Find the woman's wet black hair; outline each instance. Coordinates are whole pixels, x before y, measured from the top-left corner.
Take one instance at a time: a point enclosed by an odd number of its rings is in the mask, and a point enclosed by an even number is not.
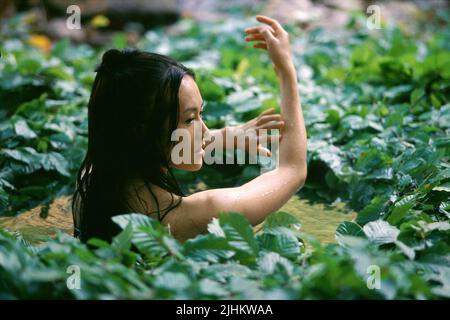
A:
[[[72,209],[74,221],[75,236],[84,242],[93,237],[109,241],[121,230],[110,220],[115,215],[133,212],[147,212],[147,206],[135,191],[142,208],[133,208],[126,196],[125,188],[132,179],[143,181],[156,205],[158,218],[161,222],[167,213],[180,204],[184,195],[169,166],[169,154],[173,145],[170,140],[171,132],[177,128],[179,113],[179,103],[178,94],[182,78],[187,74],[195,79],[195,73],[168,56],[132,49],[119,50],[111,49],[104,53],[94,81],[88,107],[88,145],[87,152],[78,172],[75,191],[73,196]],[[170,192],[172,199],[169,207],[160,209],[158,200],[150,185],[158,186]],[[174,195],[179,199],[175,202]]]

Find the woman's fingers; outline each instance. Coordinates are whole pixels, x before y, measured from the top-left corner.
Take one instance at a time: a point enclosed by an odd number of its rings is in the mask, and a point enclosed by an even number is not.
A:
[[[260,42],[256,43],[252,46],[255,48],[257,48],[267,50],[267,44],[263,42]]]
[[[270,150],[266,148],[261,145],[258,145],[257,150],[258,148],[258,154],[263,156],[270,157],[272,156],[272,154]]]
[[[267,30],[263,30],[261,33],[255,34],[248,36],[245,37],[245,41],[258,41],[265,42],[272,41],[276,40],[276,39],[271,32],[266,29]]]
[[[250,28],[246,28],[245,31],[246,34],[259,34],[260,32],[260,27],[248,27]]]
[[[259,116],[260,117],[261,117],[268,114],[273,114],[271,113],[275,112],[275,108],[274,107],[270,107],[270,108],[262,112]]]
[[[292,58],[289,40],[289,35],[283,28],[279,22],[266,16],[258,15],[255,19],[264,25],[250,27],[244,30],[247,36],[245,40],[248,41],[255,41],[253,47],[265,50],[269,52],[270,60],[271,58],[277,77],[281,71],[292,71]]]
[[[268,26],[253,26],[255,27],[251,27],[247,28],[244,30],[246,34],[260,34],[265,29],[267,29],[273,33],[275,33],[275,31],[272,27]]]
[[[265,130],[272,129],[277,129],[281,130],[283,129],[285,125],[284,121],[277,121],[279,122],[273,121],[275,122],[270,122],[266,124],[260,126],[259,129],[267,129]]]
[[[266,27],[262,27],[261,34],[264,38],[266,42],[268,42],[275,41],[276,39],[275,35],[274,37],[274,32],[270,30]]]
[[[265,41],[265,39],[263,35],[259,34],[254,34],[256,35],[253,35],[245,37],[245,40],[248,41]]]
[[[275,34],[278,27],[281,28],[281,26],[277,25],[276,21],[266,17],[262,16],[258,16],[263,20],[259,21],[267,24],[263,26],[248,27],[250,28],[245,29],[245,33],[249,36],[244,37],[246,41],[260,41],[254,44],[253,47],[267,50],[267,42],[270,42],[276,40]],[[268,20],[264,19],[270,19],[274,23],[268,23]],[[276,28],[272,27],[275,26]]]
[[[277,21],[266,16],[261,15],[257,15],[256,18],[257,21],[268,25],[276,32],[283,30],[281,26]]]
[[[268,41],[272,41],[276,39],[274,35],[275,35],[275,31],[269,26],[261,26],[257,27],[253,27],[245,29],[245,33],[248,35],[245,40],[249,41],[247,39],[258,40]]]
[[[261,116],[257,121],[257,125],[261,125],[268,122],[273,121],[280,121],[281,119],[281,115],[279,114],[268,114]]]

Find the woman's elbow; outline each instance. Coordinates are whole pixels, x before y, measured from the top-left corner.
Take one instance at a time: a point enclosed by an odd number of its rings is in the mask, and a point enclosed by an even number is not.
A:
[[[297,177],[296,182],[297,187],[296,192],[297,192],[301,189],[302,189],[306,182],[307,176],[307,167],[305,164],[305,166],[299,169],[297,173]]]
[[[297,167],[284,167],[279,168],[279,170],[277,174],[279,178],[286,180],[284,181],[289,181],[288,185],[290,186],[289,188],[295,189],[294,193],[300,190],[304,185],[306,181],[307,175],[307,171],[306,164],[305,166]]]
[[[303,187],[306,182],[308,170],[307,169],[307,165],[305,164],[300,173],[301,187]]]

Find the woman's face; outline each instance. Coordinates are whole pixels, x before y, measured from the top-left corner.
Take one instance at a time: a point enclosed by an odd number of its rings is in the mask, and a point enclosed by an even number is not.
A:
[[[179,121],[177,129],[177,137],[183,137],[175,139],[175,146],[172,150],[171,157],[172,166],[178,169],[190,171],[197,171],[202,167],[205,143],[205,138],[208,133],[208,129],[202,119],[203,107],[203,101],[198,86],[191,76],[187,75],[182,78],[179,90],[179,102],[180,108],[179,117]],[[179,159],[174,159],[175,156]],[[180,164],[180,157],[182,160]]]

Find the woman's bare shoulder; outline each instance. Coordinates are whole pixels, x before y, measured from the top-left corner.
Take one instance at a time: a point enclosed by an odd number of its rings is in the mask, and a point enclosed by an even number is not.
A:
[[[135,179],[127,184],[127,198],[130,205],[134,208],[136,208],[135,212],[141,213],[151,217],[151,218],[158,219],[156,202],[154,196],[159,200],[159,208],[163,213],[165,209],[173,207],[162,220],[162,224],[167,226],[172,235],[181,242],[193,237],[198,234],[207,231],[198,227],[199,223],[197,222],[195,213],[199,207],[198,204],[202,201],[196,196],[182,197],[174,194],[158,186],[151,184],[146,184],[144,181]],[[179,202],[180,201],[179,205],[172,207]]]
[[[141,179],[135,179],[129,181],[126,186],[127,201],[131,207],[136,209],[138,213],[142,213],[148,215],[153,218],[157,218],[157,211],[158,209],[156,199],[158,200],[160,212],[164,212],[168,208],[169,208],[179,201],[181,197],[153,184],[146,183]],[[177,208],[172,209],[176,210]]]
[[[128,201],[133,208],[137,208],[134,212],[142,213],[156,219],[158,219],[155,197],[158,199],[160,212],[165,212],[164,209],[170,208],[176,203],[180,202],[178,205],[173,207],[164,217],[161,222],[168,227],[172,235],[177,239],[182,242],[203,233],[207,233],[207,226],[213,217],[217,217],[219,212],[236,211],[242,208],[236,206],[242,193],[236,191],[240,188],[228,188],[212,189],[196,192],[183,197],[174,194],[158,186],[151,184],[147,184],[141,180],[132,180],[128,185],[127,197]]]

